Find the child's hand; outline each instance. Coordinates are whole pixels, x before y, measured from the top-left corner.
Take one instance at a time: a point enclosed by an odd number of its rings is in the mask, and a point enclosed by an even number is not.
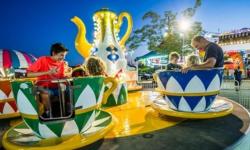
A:
[[[59,70],[55,67],[54,67],[52,68],[48,71],[49,76],[50,75],[52,75],[57,73],[58,71]]]
[[[181,71],[182,73],[186,73],[192,68],[190,67],[184,67],[186,68],[182,68]]]
[[[74,70],[70,67],[66,67],[68,68],[65,68],[65,74],[72,74],[72,70]]]
[[[73,71],[74,70],[70,67],[69,67],[67,62],[65,60],[64,65],[64,72],[65,76],[70,77]]]

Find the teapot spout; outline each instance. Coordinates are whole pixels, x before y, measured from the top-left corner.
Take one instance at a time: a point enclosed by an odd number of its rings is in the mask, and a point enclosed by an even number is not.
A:
[[[88,41],[86,38],[86,29],[84,24],[81,19],[76,16],[71,19],[71,20],[77,27],[78,28],[78,32],[75,40],[75,47],[82,57],[83,56],[84,58],[88,58],[90,55],[90,53],[92,46]]]

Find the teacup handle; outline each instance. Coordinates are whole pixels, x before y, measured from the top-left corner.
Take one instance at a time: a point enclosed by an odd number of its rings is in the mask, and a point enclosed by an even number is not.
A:
[[[111,77],[106,77],[104,80],[104,82],[105,84],[110,83],[112,83],[111,89],[110,87],[107,91],[104,92],[103,97],[102,104],[106,104],[107,102],[107,100],[108,98],[117,87],[118,84],[116,79]]]

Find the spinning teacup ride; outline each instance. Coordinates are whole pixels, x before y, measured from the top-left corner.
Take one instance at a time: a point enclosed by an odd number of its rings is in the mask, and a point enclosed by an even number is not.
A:
[[[54,90],[40,86],[28,80],[16,80],[11,82],[18,108],[23,119],[20,124],[15,125],[6,132],[3,137],[3,146],[7,149],[74,149],[86,146],[88,150],[89,146],[94,145],[94,149],[107,149],[119,147],[121,149],[176,149],[185,149],[191,145],[201,145],[205,147],[216,145],[218,150],[223,144],[224,148],[238,141],[243,136],[238,136],[239,134],[246,134],[249,129],[250,120],[249,113],[240,105],[225,98],[223,99],[217,98],[222,80],[222,68],[211,69],[207,70],[192,70],[185,74],[178,71],[165,71],[156,73],[154,76],[158,84],[157,92],[148,90],[146,91],[138,91],[127,93],[130,89],[127,81],[131,80],[134,85],[138,73],[134,70],[126,70],[127,64],[124,53],[125,49],[124,45],[131,32],[132,22],[131,16],[127,13],[123,12],[118,16],[113,12],[106,9],[101,9],[96,12],[93,17],[95,26],[94,38],[94,43],[91,45],[85,37],[86,33],[86,29],[84,23],[77,17],[72,18],[72,22],[74,22],[78,28],[78,33],[75,41],[75,45],[78,52],[86,59],[93,55],[102,58],[107,65],[107,77],[100,76],[92,77],[79,77],[84,75],[81,66],[75,70],[80,69],[75,78],[67,79],[57,79],[49,81],[39,81],[42,82],[50,82],[57,85],[58,89]],[[118,36],[122,22],[123,17],[128,18],[128,28],[124,35],[120,40]],[[197,119],[214,118],[214,117],[222,117],[217,119],[212,119],[193,121],[185,118]],[[233,123],[239,126],[227,126]],[[163,115],[171,116],[173,117],[162,117]],[[94,142],[102,138],[101,142]],[[233,111],[232,115],[224,116],[231,113]],[[245,126],[241,128],[242,123]]]
[[[231,113],[233,109],[233,105],[229,101],[221,100],[216,97],[219,94],[222,81],[223,72],[223,68],[214,68],[216,69],[196,70],[191,70],[186,73],[183,73],[179,71],[164,71],[156,73],[154,77],[157,82],[158,86],[155,91],[162,93],[162,99],[154,101],[152,107],[157,110],[161,113],[165,115],[183,118],[194,118],[199,119],[212,118],[219,117],[227,115]]]
[[[11,83],[18,108],[23,120],[20,124],[14,126],[5,133],[3,139],[3,144],[6,149],[49,149],[53,148],[58,149],[72,149],[81,147],[96,141],[103,137],[113,126],[113,122],[111,114],[99,109],[102,103],[105,104],[109,95],[113,92],[117,85],[116,81],[112,78],[107,78],[100,76],[94,77],[82,77],[70,79],[46,80],[38,82],[49,82],[58,85],[58,90],[51,92],[53,90],[34,84],[28,80],[16,80]],[[42,103],[44,98],[50,105],[48,115],[42,108],[46,106]],[[112,84],[111,88],[105,91],[105,85],[109,83]]]

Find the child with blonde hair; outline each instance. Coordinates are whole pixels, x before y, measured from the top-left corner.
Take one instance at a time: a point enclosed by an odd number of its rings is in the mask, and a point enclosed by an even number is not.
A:
[[[200,60],[198,56],[194,55],[190,55],[187,57],[186,66],[189,67],[193,65],[196,65],[200,63]]]

